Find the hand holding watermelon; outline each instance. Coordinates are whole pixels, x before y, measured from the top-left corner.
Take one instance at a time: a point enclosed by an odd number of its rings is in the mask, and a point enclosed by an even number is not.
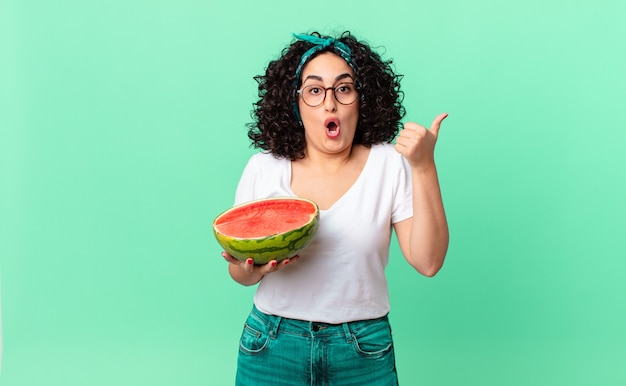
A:
[[[236,258],[224,251],[222,255],[227,262],[236,266],[248,274],[254,274],[262,276],[277,271],[281,269],[292,262],[295,262],[299,257],[298,255],[288,258],[283,259],[280,261],[272,260],[265,264],[261,265],[255,264],[253,259],[249,258],[244,261],[242,261]]]
[[[395,149],[407,159],[412,168],[422,167],[434,164],[434,149],[438,136],[441,123],[448,115],[446,112],[437,116],[433,121],[429,130],[425,127],[413,122],[408,122],[404,124],[404,129],[400,131],[396,141]]]

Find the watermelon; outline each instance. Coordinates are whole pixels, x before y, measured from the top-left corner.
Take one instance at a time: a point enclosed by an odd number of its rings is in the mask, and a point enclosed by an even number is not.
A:
[[[319,226],[319,208],[315,203],[309,200],[296,197],[274,197],[250,201],[237,205],[223,212],[214,219],[213,226],[214,234],[219,244],[232,256],[242,261],[252,257],[255,264],[265,264],[272,260],[278,261],[295,256],[311,242]]]

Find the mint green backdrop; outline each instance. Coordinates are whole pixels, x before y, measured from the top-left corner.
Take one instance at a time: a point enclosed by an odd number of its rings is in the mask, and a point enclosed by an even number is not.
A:
[[[405,75],[407,119],[427,124],[443,110],[450,113],[441,130],[436,156],[451,230],[451,243],[445,267],[434,279],[422,278],[403,261],[394,243],[388,271],[399,376],[403,385],[549,386],[626,385],[626,49],[626,2],[621,0],[427,1],[249,1],[151,0],[61,1],[3,0],[0,4],[0,259],[2,293],[2,386],[188,386],[233,384],[240,327],[250,307],[254,289],[232,283],[211,232],[212,218],[231,204],[237,179],[250,154],[245,128],[256,93],[253,77],[290,42],[290,32],[350,30],[395,60],[397,71]]]

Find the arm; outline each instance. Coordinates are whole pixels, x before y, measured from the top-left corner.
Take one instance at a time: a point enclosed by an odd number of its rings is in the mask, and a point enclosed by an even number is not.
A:
[[[395,224],[394,226],[402,252],[409,263],[419,272],[426,276],[434,276],[443,265],[449,242],[449,232],[441,195],[437,172],[434,161],[434,149],[441,122],[448,114],[440,114],[433,122],[429,130],[415,123],[407,123],[400,133],[396,142],[396,150],[406,158],[411,166],[413,217]]]

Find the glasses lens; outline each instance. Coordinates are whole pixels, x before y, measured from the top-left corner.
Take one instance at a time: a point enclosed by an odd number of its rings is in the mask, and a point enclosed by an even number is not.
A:
[[[345,83],[337,85],[334,89],[334,94],[337,101],[342,104],[350,104],[354,102],[357,98],[357,92],[353,83]]]
[[[305,103],[310,106],[314,107],[320,105],[323,101],[325,97],[325,89],[322,87],[314,85],[304,87],[301,91],[301,95]]]

